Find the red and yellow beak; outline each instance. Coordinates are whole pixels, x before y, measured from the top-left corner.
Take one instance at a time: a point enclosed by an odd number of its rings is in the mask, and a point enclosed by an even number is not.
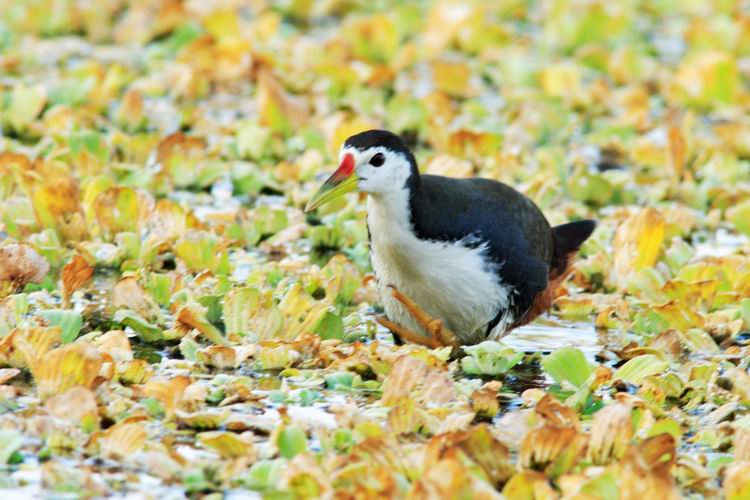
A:
[[[321,205],[350,192],[354,191],[357,187],[357,183],[359,179],[355,173],[355,163],[353,155],[347,153],[343,158],[337,170],[330,176],[313,196],[310,200],[305,208],[305,212],[309,212]]]

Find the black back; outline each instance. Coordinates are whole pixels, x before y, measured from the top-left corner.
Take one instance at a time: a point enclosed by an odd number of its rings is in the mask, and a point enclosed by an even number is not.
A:
[[[344,145],[362,150],[378,146],[402,153],[410,162],[411,174],[406,183],[410,193],[411,222],[417,238],[450,242],[464,240],[469,245],[478,246],[487,242],[489,263],[497,265],[499,281],[514,288],[515,293],[511,298],[511,312],[517,321],[529,311],[536,296],[547,287],[551,267],[555,254],[555,237],[544,215],[533,202],[509,186],[493,180],[477,178],[458,179],[429,175],[420,175],[413,154],[399,136],[384,130],[370,130],[351,136]],[[499,315],[488,326],[488,332],[498,323]]]
[[[503,284],[512,286],[516,293],[511,298],[511,311],[516,319],[523,317],[529,310],[537,294],[546,288],[554,250],[553,233],[544,215],[530,200],[509,186],[492,180],[478,178],[458,179],[422,174],[418,189],[412,191],[411,204],[412,223],[417,237],[424,239],[446,241],[456,241],[468,238],[470,244],[479,245],[487,241],[490,262],[499,266],[498,278]]]

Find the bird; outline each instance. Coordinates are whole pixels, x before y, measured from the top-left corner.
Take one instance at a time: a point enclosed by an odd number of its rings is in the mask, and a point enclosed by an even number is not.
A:
[[[304,211],[309,213],[325,203],[355,190],[367,193],[367,221],[371,263],[385,314],[377,320],[392,332],[399,343],[405,341],[434,348],[448,346],[455,348],[501,338],[513,329],[532,321],[551,307],[555,290],[571,272],[575,255],[597,226],[595,220],[579,220],[551,227],[538,205],[509,185],[487,178],[454,178],[420,173],[414,155],[401,137],[387,130],[368,130],[346,138],[340,149],[338,167],[310,199]]]

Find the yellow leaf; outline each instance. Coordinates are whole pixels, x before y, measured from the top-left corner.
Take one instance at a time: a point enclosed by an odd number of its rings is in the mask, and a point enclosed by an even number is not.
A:
[[[475,92],[471,85],[471,72],[468,66],[461,62],[436,61],[432,63],[433,78],[437,89],[449,95],[457,97],[471,97]]]
[[[51,350],[30,367],[35,381],[40,399],[45,400],[52,396],[62,393],[75,386],[81,386],[89,389],[93,388],[103,363],[102,357],[94,346],[87,342],[77,342]]]
[[[292,95],[284,88],[268,70],[260,70],[258,77],[258,85],[257,98],[261,124],[269,127],[274,131],[286,134],[292,133],[306,124],[309,116],[309,107],[305,97]]]
[[[665,232],[665,221],[663,217],[655,208],[645,208],[632,215],[618,227],[613,244],[614,250],[614,272],[619,288],[625,288],[633,277],[640,271],[645,268],[654,266],[660,254]]]
[[[235,433],[215,431],[213,432],[205,432],[198,435],[198,438],[203,445],[213,449],[220,454],[222,458],[229,459],[250,456],[255,453],[254,447],[251,439],[252,433],[245,433],[239,436]]]
[[[97,441],[102,456],[123,459],[135,453],[141,449],[145,443],[147,436],[145,425],[141,422],[127,420],[116,424],[105,431]]]

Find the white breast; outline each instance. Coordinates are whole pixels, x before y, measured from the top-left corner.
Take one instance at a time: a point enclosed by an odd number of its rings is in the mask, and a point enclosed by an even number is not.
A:
[[[378,285],[382,302],[389,319],[416,332],[426,334],[399,302],[392,297],[388,284],[396,287],[432,316],[444,320],[447,326],[465,343],[470,344],[485,340],[486,326],[499,312],[507,311],[512,292],[509,286],[503,286],[492,268],[488,267],[485,255],[487,245],[472,248],[463,241],[448,243],[420,239],[415,236],[409,224],[407,206],[408,200],[399,200],[397,196],[386,200],[371,197],[368,201],[368,224],[371,236],[372,264],[378,279]],[[513,319],[508,312],[492,334],[502,334]]]

